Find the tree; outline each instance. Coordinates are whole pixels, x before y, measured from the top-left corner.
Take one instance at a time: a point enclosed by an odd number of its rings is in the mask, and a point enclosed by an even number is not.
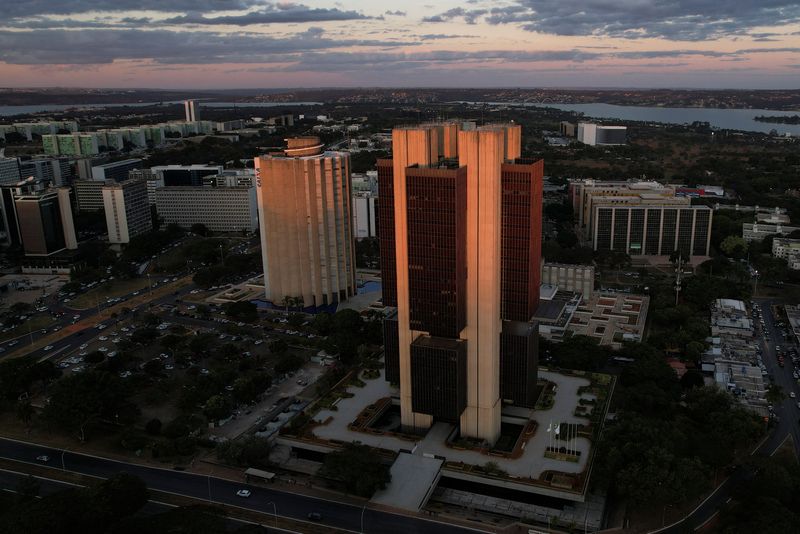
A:
[[[318,475],[340,482],[347,492],[366,498],[371,497],[378,489],[384,489],[391,480],[391,475],[388,467],[382,463],[380,456],[375,453],[371,447],[355,443],[346,444],[341,450],[332,452],[327,454]]]
[[[776,384],[771,384],[768,388],[766,392],[766,399],[770,404],[775,405],[780,404],[786,397],[784,393],[783,389],[780,385]]]
[[[225,310],[226,315],[232,318],[246,322],[253,322],[258,319],[257,306],[251,302],[247,301],[238,301],[226,305]]]
[[[302,357],[292,354],[287,354],[282,356],[281,356],[274,366],[274,370],[276,374],[283,374],[296,371],[304,365],[305,361]]]
[[[50,401],[43,411],[43,417],[58,427],[70,432],[75,432],[81,442],[86,441],[89,431],[102,419],[113,421],[126,420],[136,413],[137,409],[128,403],[125,384],[115,376],[105,372],[92,371],[80,374],[72,374],[57,382],[51,389]]]
[[[729,235],[720,243],[720,248],[727,256],[735,258],[743,258],[747,251],[747,242],[741,237],[737,235]]]
[[[231,412],[231,403],[223,396],[219,395],[215,395],[208,399],[204,408],[204,412],[208,419],[212,421],[217,421],[226,418]]]
[[[151,435],[159,435],[161,431],[162,426],[162,422],[158,418],[154,418],[149,420],[145,426],[146,432]]]
[[[331,314],[326,312],[321,312],[315,316],[313,322],[313,326],[315,330],[318,334],[322,336],[326,336],[330,333],[333,328],[333,319]]]
[[[253,466],[266,467],[270,464],[268,459],[270,447],[269,442],[265,439],[254,436],[251,436],[243,439],[227,441],[218,445],[216,449],[217,458],[227,464],[240,467]]]
[[[93,491],[94,501],[107,516],[109,521],[119,520],[121,518],[131,516],[143,507],[149,499],[149,493],[145,484],[139,477],[126,473],[119,473],[100,483]]]
[[[29,428],[34,412],[34,410],[29,399],[25,399],[18,402],[16,409],[17,418],[21,421]]]
[[[206,236],[210,235],[210,231],[204,224],[200,223],[196,223],[191,225],[190,230],[193,233],[200,236]]]
[[[288,349],[288,345],[285,340],[280,339],[276,339],[278,340],[271,341],[268,346],[271,354],[278,356],[280,356],[286,353]]]

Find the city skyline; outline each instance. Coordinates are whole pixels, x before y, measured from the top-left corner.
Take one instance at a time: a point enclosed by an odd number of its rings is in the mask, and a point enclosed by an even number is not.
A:
[[[598,0],[556,3],[537,0],[405,2],[400,11],[393,2],[315,1],[308,4],[259,0],[232,0],[224,2],[182,0],[119,2],[112,7],[98,0],[57,0],[29,2],[6,6],[0,34],[0,84],[9,87],[50,86],[91,87],[157,87],[166,89],[389,86],[662,87],[720,88],[784,88],[800,86],[800,3],[791,1],[748,2],[685,0],[667,5],[623,0],[612,5]]]

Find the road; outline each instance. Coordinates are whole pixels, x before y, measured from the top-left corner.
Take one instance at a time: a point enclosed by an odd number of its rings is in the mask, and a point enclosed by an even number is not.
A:
[[[421,518],[401,515],[260,486],[252,485],[220,478],[128,463],[7,439],[0,439],[0,457],[13,460],[43,465],[35,460],[37,456],[46,455],[51,458],[46,465],[53,469],[106,478],[120,472],[126,472],[140,477],[150,489],[236,506],[264,513],[264,523],[269,525],[269,518],[276,512],[278,516],[305,521],[309,512],[321,513],[323,524],[356,532],[390,534],[421,533],[454,534],[488,531]],[[0,485],[14,490],[15,478],[0,476]],[[252,493],[250,498],[236,497],[236,491],[240,489],[249,489]]]
[[[800,388],[792,376],[793,368],[790,358],[786,358],[785,368],[781,368],[777,362],[776,347],[786,348],[795,343],[788,341],[784,341],[779,329],[775,325],[776,320],[773,316],[771,306],[777,303],[774,299],[765,299],[755,298],[755,302],[761,306],[762,315],[765,321],[764,332],[760,332],[760,328],[755,329],[763,354],[762,359],[768,371],[774,378],[775,384],[780,385],[787,397],[773,408],[780,422],[772,428],[768,436],[752,454],[759,456],[771,456],[781,445],[790,434],[793,438],[796,453],[800,458],[800,411],[796,404],[800,396]],[[652,533],[678,534],[692,532],[710,520],[729,499],[738,485],[753,475],[746,467],[740,467],[686,518],[664,528],[652,531]],[[788,395],[793,391],[798,399],[791,399]],[[766,341],[764,333],[769,334],[770,341]]]

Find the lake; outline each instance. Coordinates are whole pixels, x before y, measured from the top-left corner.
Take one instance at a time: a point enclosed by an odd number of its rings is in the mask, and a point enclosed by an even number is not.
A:
[[[72,109],[96,109],[126,107],[141,107],[159,105],[169,105],[182,104],[183,100],[177,101],[134,103],[84,104],[50,104],[19,106],[4,106],[0,105],[0,117],[10,117],[16,115],[20,115],[45,112],[65,111]],[[202,106],[210,107],[227,108],[240,107],[238,108],[249,107],[262,108],[284,106],[307,106],[322,105],[318,102],[265,103],[245,102],[204,102],[198,98]]]
[[[706,122],[717,128],[769,133],[773,129],[782,134],[789,132],[794,136],[800,136],[800,125],[794,125],[760,122],[753,120],[757,116],[791,116],[800,114],[800,111],[781,111],[756,109],[677,108],[624,106],[598,103],[582,104],[507,103],[492,101],[492,105],[508,104],[526,106],[549,107],[582,113],[588,118],[602,118],[675,124],[690,124],[695,121]]]

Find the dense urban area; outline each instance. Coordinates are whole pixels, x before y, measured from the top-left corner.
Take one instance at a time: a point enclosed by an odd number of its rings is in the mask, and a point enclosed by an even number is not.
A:
[[[219,91],[1,90],[0,106],[45,107],[0,117],[0,488],[0,532],[104,533],[173,532],[592,532],[619,529],[632,532],[800,532],[800,137],[781,131],[798,117],[756,117],[776,128],[770,132],[723,129],[701,120],[677,124],[590,117],[543,104],[600,103],[633,106],[794,110],[800,108],[798,91],[332,89],[293,91]]]

